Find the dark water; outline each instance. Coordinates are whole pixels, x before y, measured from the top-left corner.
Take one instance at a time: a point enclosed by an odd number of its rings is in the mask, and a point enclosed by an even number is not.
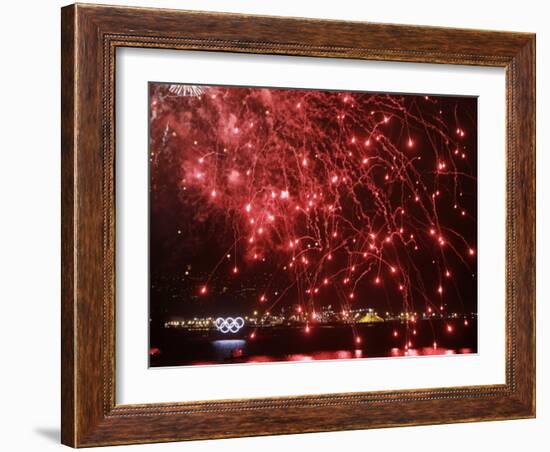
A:
[[[188,331],[180,329],[161,329],[151,332],[151,346],[150,363],[151,367],[194,365],[252,363],[287,361],[301,361],[435,355],[477,353],[477,323],[475,319],[470,319],[465,323],[463,319],[419,321],[409,328],[398,322],[387,322],[375,324],[355,325],[353,329],[348,325],[314,325],[307,333],[303,326],[297,327],[290,326],[262,328],[255,330],[254,339],[249,338],[253,330],[245,328],[235,334],[223,334],[213,331]],[[359,336],[361,343],[356,343]]]

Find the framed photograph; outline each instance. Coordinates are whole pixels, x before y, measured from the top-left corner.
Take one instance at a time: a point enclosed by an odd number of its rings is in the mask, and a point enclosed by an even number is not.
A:
[[[62,9],[62,443],[78,447],[535,417],[535,38],[533,34],[75,4]]]

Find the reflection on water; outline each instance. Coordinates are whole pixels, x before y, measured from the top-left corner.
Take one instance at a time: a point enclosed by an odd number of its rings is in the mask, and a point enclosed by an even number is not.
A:
[[[218,340],[212,341],[212,345],[214,350],[215,361],[224,361],[230,359],[237,359],[245,355],[246,351],[246,340],[236,339],[231,340]]]
[[[272,355],[252,355],[248,356],[246,352],[246,340],[217,340],[212,342],[215,352],[215,358],[213,362],[204,361],[193,363],[202,365],[211,364],[222,361],[229,361],[241,363],[258,363],[288,361],[296,362],[303,361],[318,361],[323,360],[369,358],[367,351],[361,349],[351,350],[336,350],[318,351],[310,353],[299,353],[276,356]],[[406,350],[398,348],[392,348],[389,353],[388,357],[417,356],[452,355],[459,354],[469,354],[474,352],[471,348],[450,349],[442,347],[427,347],[413,348]],[[380,357],[380,355],[374,355],[373,357]]]
[[[406,356],[419,356],[442,355],[467,354],[475,353],[472,349],[468,348],[453,349],[449,349],[441,347],[431,347],[413,348],[406,350],[395,348],[391,349],[391,357]]]
[[[277,362],[303,362],[314,361],[390,357],[405,357],[455,355],[477,353],[477,322],[471,321],[466,325],[459,319],[453,322],[449,320],[417,322],[412,337],[408,336],[407,325],[387,322],[380,324],[355,326],[355,334],[361,337],[361,341],[357,344],[349,326],[318,326],[312,329],[306,334],[302,328],[285,327],[260,329],[256,331],[243,329],[234,334],[225,335],[204,331],[186,331],[175,329],[166,329],[157,335],[159,339],[152,349],[150,356],[151,367],[171,366]]]

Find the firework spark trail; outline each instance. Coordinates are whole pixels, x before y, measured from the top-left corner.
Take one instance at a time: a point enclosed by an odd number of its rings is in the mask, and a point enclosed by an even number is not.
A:
[[[437,97],[256,88],[201,87],[196,96],[174,97],[174,93],[196,91],[173,89],[174,85],[156,85],[151,97],[151,118],[163,133],[157,141],[152,137],[151,157],[153,177],[155,167],[163,156],[167,130],[182,149],[176,157],[179,166],[180,196],[194,209],[194,221],[200,222],[212,217],[222,217],[233,229],[235,238],[197,290],[204,297],[211,292],[210,281],[216,272],[239,274],[242,269],[268,261],[273,264],[272,282],[283,271],[288,285],[274,294],[269,283],[257,288],[257,301],[268,311],[292,294],[292,304],[313,323],[316,316],[316,297],[330,287],[339,300],[342,312],[351,310],[360,291],[378,286],[393,287],[405,312],[418,308],[423,311],[442,310],[444,293],[452,278],[449,260],[461,262],[467,271],[475,260],[475,243],[468,243],[460,226],[440,213],[442,203],[451,204],[458,216],[475,220],[475,212],[467,212],[461,203],[464,179],[475,179],[464,144],[465,131],[455,110],[452,125],[436,114],[424,112],[423,102],[436,112]],[[435,272],[431,276],[432,287],[427,286],[426,277],[416,263],[418,250],[429,250],[435,264]]]

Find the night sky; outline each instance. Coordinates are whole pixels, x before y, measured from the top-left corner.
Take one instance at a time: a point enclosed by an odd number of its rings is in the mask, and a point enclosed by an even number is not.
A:
[[[374,93],[187,85],[150,83],[150,299],[152,320],[161,322],[172,316],[246,315],[254,311],[280,313],[304,312],[314,320],[317,311],[329,305],[337,312],[366,307],[397,313],[403,311],[476,313],[477,304],[477,98]]]

